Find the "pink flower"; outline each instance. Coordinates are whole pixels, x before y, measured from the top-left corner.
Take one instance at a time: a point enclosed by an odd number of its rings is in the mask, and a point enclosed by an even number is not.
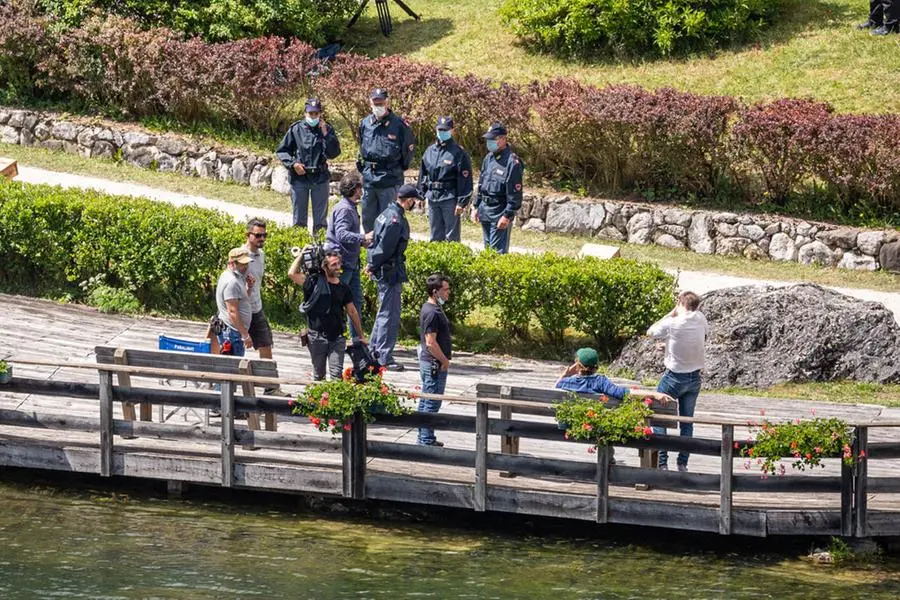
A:
[[[311,421],[312,424],[317,427],[320,425],[321,421],[319,418],[312,418]]]
[[[295,403],[294,399],[290,399],[288,402],[288,406],[292,408],[295,404]]]
[[[744,464],[744,468],[745,470],[749,470],[751,467],[751,461],[749,460],[745,460]]]
[[[734,442],[733,447],[734,449],[738,449],[739,448],[739,444],[738,442]]]
[[[588,446],[587,452],[591,454],[594,454],[596,451],[595,447],[591,446],[589,448]]]
[[[651,427],[647,426],[645,428],[644,426],[643,432],[645,436],[649,436],[652,435],[653,431]]]
[[[330,419],[328,422],[329,426],[333,427],[336,425],[336,421],[334,419]]]
[[[865,458],[866,456],[866,452],[863,450],[862,449],[859,453],[859,458]]]
[[[347,423],[343,425],[343,430],[348,431],[350,431],[352,428],[351,424]]]
[[[784,476],[786,471],[784,464],[780,464],[779,467],[779,474],[780,476]]]
[[[646,406],[651,406],[653,401],[651,398],[648,397],[643,399],[643,401]]]
[[[593,428],[593,426],[592,425],[588,423],[584,423],[583,425],[583,429],[587,431],[591,431]]]
[[[821,447],[817,446],[814,449],[814,451],[816,454],[820,454],[822,451]]]
[[[564,439],[568,440],[570,437],[567,431],[566,433],[565,431],[564,435]]]
[[[327,398],[323,396],[319,403],[321,407],[327,407],[329,403]]]
[[[322,400],[328,401],[330,396],[328,392],[324,392],[322,395]]]
[[[764,409],[760,409],[759,413],[761,416],[765,416],[766,412],[766,410]]]

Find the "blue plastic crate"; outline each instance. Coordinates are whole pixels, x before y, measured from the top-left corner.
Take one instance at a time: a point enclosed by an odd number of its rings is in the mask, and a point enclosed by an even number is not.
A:
[[[164,350],[185,352],[198,353],[211,353],[210,343],[208,340],[199,342],[179,339],[161,335],[159,337],[159,350]]]

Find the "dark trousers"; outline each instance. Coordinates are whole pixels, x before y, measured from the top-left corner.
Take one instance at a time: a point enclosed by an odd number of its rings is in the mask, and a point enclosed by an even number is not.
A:
[[[460,216],[455,215],[456,207],[456,203],[452,200],[445,200],[438,202],[429,202],[430,241],[460,241]]]
[[[870,10],[869,19],[876,24],[891,27],[897,27],[900,22],[900,0],[870,0]]]

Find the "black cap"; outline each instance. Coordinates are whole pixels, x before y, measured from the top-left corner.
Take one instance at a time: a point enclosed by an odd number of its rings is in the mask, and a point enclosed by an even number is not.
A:
[[[437,121],[436,130],[450,130],[454,128],[454,123],[452,117],[448,116],[441,116]]]
[[[507,136],[507,131],[504,125],[498,122],[493,122],[490,126],[487,132],[483,136],[483,138],[490,139],[495,139],[500,136]]]
[[[379,99],[380,100],[385,100],[389,97],[387,91],[381,88],[376,88],[371,91],[370,95],[370,99],[373,100]]]
[[[321,112],[322,108],[321,103],[318,98],[310,98],[306,100],[305,107],[305,112]]]
[[[399,188],[398,193],[398,197],[402,199],[414,198],[419,199],[423,199],[415,185],[405,184]]]

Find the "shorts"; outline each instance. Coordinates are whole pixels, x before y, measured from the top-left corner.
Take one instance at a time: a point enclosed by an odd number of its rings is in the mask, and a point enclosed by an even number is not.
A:
[[[253,344],[254,349],[273,346],[273,338],[271,329],[267,319],[262,310],[252,314],[251,322],[248,331]]]

